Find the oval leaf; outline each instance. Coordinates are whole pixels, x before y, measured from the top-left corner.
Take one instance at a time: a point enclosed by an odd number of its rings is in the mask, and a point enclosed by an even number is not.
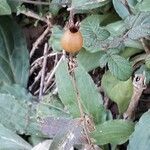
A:
[[[108,72],[104,74],[102,80],[102,86],[107,95],[112,101],[116,102],[119,110],[119,113],[121,113],[125,112],[128,106],[132,96],[133,92],[133,86],[131,78],[126,81],[121,81],[116,78],[109,72]]]
[[[129,140],[128,150],[149,150],[150,146],[150,111],[147,112],[143,114],[135,128],[135,130],[131,136]]]
[[[92,15],[88,17],[81,22],[81,31],[83,36],[83,40],[84,40],[83,46],[87,51],[91,52],[95,52],[100,51],[100,45],[101,41],[105,40],[106,39],[110,36],[110,33],[106,30],[100,27],[100,16],[98,15]]]
[[[98,67],[99,67],[99,59],[103,56],[104,52],[100,51],[100,52],[91,53],[83,49],[84,50],[81,50],[77,56],[77,58],[78,62],[82,65],[87,72],[88,72]]]
[[[106,119],[106,111],[103,106],[103,102],[102,98],[100,94],[96,88],[96,87],[93,81],[90,76],[80,64],[78,64],[78,66],[75,70],[75,77],[77,86],[81,100],[81,104],[83,105],[83,108],[85,108],[85,112],[92,116],[96,124],[97,123],[101,123],[105,121]]]
[[[97,8],[105,5],[109,3],[111,1],[109,0],[102,0],[104,1],[100,0],[91,0],[93,1],[89,0],[72,0],[72,8],[76,10],[87,10]]]
[[[32,146],[24,140],[19,136],[10,130],[6,128],[2,125],[0,123],[0,150],[8,150],[12,149],[12,150],[16,149],[14,150],[31,150]]]
[[[95,143],[99,145],[104,145],[109,143],[114,144],[121,144],[125,143],[128,139],[129,137],[132,133],[134,129],[134,124],[131,122],[126,121],[122,120],[111,120],[106,122],[105,122],[102,124],[96,126],[96,130],[92,133],[92,137],[97,141]]]
[[[130,78],[131,74],[132,74],[132,70],[131,65],[126,59],[118,55],[110,55],[110,57],[108,61],[108,67],[111,73],[120,80],[124,80],[124,81]]]
[[[1,0],[0,5],[0,15],[10,15],[11,13],[11,9],[8,4],[6,0]]]
[[[124,19],[128,16],[130,15],[130,14],[126,6],[124,6],[126,5],[122,3],[125,1],[117,0],[113,0],[113,4],[116,11],[121,18]]]
[[[8,83],[16,83],[21,85],[25,87],[27,86],[27,84],[29,73],[28,75],[29,69],[29,56],[28,51],[26,46],[26,42],[24,37],[19,28],[9,17],[3,16],[4,17],[0,17],[0,81],[2,81]]]

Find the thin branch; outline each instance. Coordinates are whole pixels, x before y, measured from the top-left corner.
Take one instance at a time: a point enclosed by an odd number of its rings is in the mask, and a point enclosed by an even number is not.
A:
[[[29,75],[31,76],[34,72],[35,70],[41,66],[41,62],[37,63],[33,66],[31,67]]]
[[[32,57],[35,51],[38,47],[38,45],[42,42],[46,35],[50,32],[51,27],[49,24],[48,27],[46,29],[36,41],[33,45],[33,46],[30,53],[30,59]]]
[[[136,75],[138,74],[136,74],[133,80],[133,86],[134,86],[133,90],[133,94],[129,105],[127,110],[124,114],[124,116],[123,114],[124,119],[128,119],[129,120],[134,119],[134,114],[135,110],[137,107],[138,103],[143,91],[146,87],[145,81],[146,79],[144,75],[140,74]]]
[[[39,16],[39,15],[32,11],[27,9],[28,10],[20,10],[19,12],[22,14],[27,15],[25,16],[30,17],[44,22],[47,23],[47,19],[43,17]]]
[[[30,65],[33,66],[36,64],[42,63],[40,62],[43,61],[44,56],[43,56],[41,57],[40,57],[34,61],[34,62]],[[56,55],[63,54],[60,52],[55,52],[57,53],[52,53],[47,55],[48,59],[49,58]]]
[[[70,55],[70,59],[71,63],[70,61],[69,66],[71,71],[70,74],[71,72],[72,83],[74,87],[76,94],[77,105],[78,105],[80,113],[81,119],[82,121],[83,119],[83,125],[85,134],[89,145],[92,145],[92,142],[89,135],[89,132],[87,124],[87,118],[85,117],[87,117],[84,113],[83,108],[81,102],[80,94],[78,88],[77,87],[75,74],[74,69],[75,69],[75,65],[71,65],[74,63],[73,57],[74,56]],[[90,119],[89,121],[91,121]]]
[[[45,76],[45,70],[47,62],[47,57],[48,49],[48,45],[49,44],[45,43],[44,50],[44,55],[43,64],[41,72],[41,80],[40,85],[39,96],[39,100],[43,99],[42,98],[43,92],[43,88]]]
[[[148,54],[150,53],[150,50],[145,43],[143,38],[140,39],[140,40],[144,49],[147,55]]]
[[[29,89],[31,92],[36,83],[40,80],[41,76],[41,72],[40,70],[38,74],[35,78],[34,81],[30,87],[29,88]]]
[[[44,86],[43,92],[45,92],[49,85],[50,85],[51,81],[51,80],[53,77],[55,73],[61,62],[64,58],[63,54],[57,64],[52,71],[45,85]]]

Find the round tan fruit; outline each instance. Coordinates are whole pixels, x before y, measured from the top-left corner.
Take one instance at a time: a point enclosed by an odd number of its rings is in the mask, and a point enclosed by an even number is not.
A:
[[[68,29],[68,30],[65,31],[64,34],[61,39],[61,45],[63,49],[67,52],[74,53],[79,51],[82,47],[83,43],[83,39],[82,35],[80,31],[77,31],[73,32]]]

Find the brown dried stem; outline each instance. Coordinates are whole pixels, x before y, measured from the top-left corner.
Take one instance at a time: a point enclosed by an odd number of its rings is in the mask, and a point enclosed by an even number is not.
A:
[[[89,145],[91,145],[93,148],[92,142],[89,135],[89,129],[87,125],[87,118],[85,114],[84,113],[83,108],[81,102],[80,94],[78,89],[77,87],[75,74],[74,69],[75,69],[75,65],[72,65],[74,62],[73,56],[71,55],[70,54],[70,59],[71,63],[70,61],[69,65],[71,72],[70,72],[72,80],[73,86],[75,90],[76,94],[76,98],[80,113],[81,119],[82,121],[83,119],[83,125],[85,134]],[[92,122],[91,120],[88,121]]]
[[[30,53],[30,57],[32,57],[35,51],[38,47],[38,45],[42,42],[46,35],[50,32],[51,27],[49,24],[48,27],[46,29],[41,35],[35,42],[33,45],[33,46]]]
[[[148,54],[150,53],[150,50],[147,46],[144,41],[144,38],[141,38],[140,40],[144,49],[147,55]]]
[[[32,11],[27,9],[28,10],[21,10],[20,13],[26,15],[28,17],[30,17],[41,21],[47,23],[47,19],[44,17],[39,16],[39,15]]]
[[[133,88],[134,86],[133,90],[133,94],[129,105],[127,110],[124,114],[123,117],[124,115],[124,119],[128,119],[129,120],[134,119],[134,114],[135,110],[137,107],[138,103],[143,91],[146,87],[145,83],[145,79],[146,79],[144,75],[140,74],[137,75],[136,74],[133,80]]]

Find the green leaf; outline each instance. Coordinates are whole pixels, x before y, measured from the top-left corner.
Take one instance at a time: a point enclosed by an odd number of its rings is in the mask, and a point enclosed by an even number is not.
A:
[[[150,1],[148,0],[143,0],[139,2],[136,6],[136,9],[137,7],[140,11],[145,12],[150,11]]]
[[[127,149],[130,150],[149,150],[150,146],[150,129],[149,131],[150,127],[150,111],[149,111],[145,113],[144,113],[135,127],[135,130],[131,136],[129,140],[129,144]]]
[[[8,4],[6,0],[1,0],[0,7],[0,15],[10,15],[11,13],[11,9]]]
[[[8,83],[16,83],[21,85],[22,86],[26,87],[27,85],[28,78],[29,74],[28,75],[29,69],[29,56],[28,51],[26,45],[25,39],[19,27],[8,17],[4,16],[5,17],[0,17],[0,81],[2,81]]]
[[[145,64],[148,69],[150,69],[150,54],[148,55],[147,56],[145,60]]]
[[[133,92],[133,87],[131,78],[126,81],[121,81],[114,77],[110,72],[106,72],[103,76],[102,81],[102,87],[106,93],[109,98],[113,101],[116,102],[119,110],[119,113],[121,113],[125,112],[130,102]]]
[[[120,80],[124,80],[124,81],[130,78],[132,71],[131,64],[124,58],[118,55],[108,55],[110,56],[108,62],[108,67],[111,73]]]
[[[96,130],[92,133],[92,137],[97,141],[95,143],[99,145],[104,145],[109,143],[114,144],[121,144],[125,143],[128,139],[129,137],[132,133],[134,129],[134,124],[131,122],[126,121],[122,120],[109,120],[111,121],[107,121],[102,124],[96,126]]]
[[[100,50],[101,48],[100,43],[106,39],[110,36],[110,34],[107,30],[102,28],[101,26],[100,28],[100,16],[98,15],[93,15],[89,16],[81,22],[81,30],[83,37],[83,42],[84,40],[83,46],[86,50],[92,53],[93,52],[101,51]]]
[[[105,54],[101,57],[99,61],[100,63],[100,67],[102,68],[106,66],[108,62],[109,58],[109,55],[107,53]]]
[[[120,36],[121,35],[126,31],[125,24],[123,21],[117,21],[115,22],[114,22],[110,24],[107,25],[105,29],[106,29],[110,32],[112,36]]]
[[[90,76],[80,64],[78,64],[78,66],[75,70],[75,77],[77,86],[81,100],[81,102],[86,113],[93,116],[95,123],[100,123],[105,121],[106,119],[106,111],[103,106],[103,101],[101,96],[93,81]]]
[[[70,74],[69,76],[68,66],[67,62],[64,60],[63,60],[57,70],[55,75],[56,77],[56,84],[58,88],[58,93],[60,98],[62,102],[69,111],[74,117],[78,117],[80,116],[79,113],[79,109],[77,105],[76,94],[72,81]]]
[[[9,149],[15,150],[13,149],[18,150],[31,150],[32,146],[24,140],[19,136],[13,132],[6,128],[2,125],[0,123],[0,143],[1,147],[0,145],[0,150],[11,150]]]
[[[25,101],[23,100],[31,101],[33,98],[31,94],[29,93],[28,93],[27,89],[24,88],[17,84],[12,84],[10,85],[6,83],[1,83],[0,86],[0,93],[9,94],[10,94],[16,98],[20,100],[21,100]]]
[[[89,0],[82,0],[78,1],[76,0],[72,0],[72,8],[77,11],[78,10],[88,10],[100,7],[105,5],[109,3],[111,1],[109,0],[102,1],[98,0],[91,0],[93,1]]]
[[[62,48],[60,43],[62,35],[63,35],[63,30],[58,26],[53,26],[52,30],[50,31],[52,32],[49,42],[52,47],[53,51],[62,51]]]
[[[17,131],[19,133],[25,133],[25,131],[27,124],[28,121],[27,116],[29,116],[29,108],[27,104],[23,101],[21,101],[17,99],[13,96],[8,94],[0,94],[0,123],[2,124],[9,129],[14,130],[12,131]]]
[[[137,48],[138,49],[143,49],[143,47],[140,41],[138,40],[132,40],[128,38],[124,40],[124,43],[125,47]]]
[[[75,70],[75,77],[76,83],[81,100],[81,104],[83,105],[83,111],[90,115],[92,115],[95,122],[97,123],[104,122],[106,119],[106,112],[103,106],[102,105],[103,103],[101,95],[100,95],[95,86],[92,80],[88,74],[83,67],[79,64],[78,63],[78,67]],[[62,102],[69,111],[73,116],[74,117],[80,117],[79,110],[77,103],[77,100],[75,87],[73,84],[73,80],[71,76],[69,74],[68,67],[66,61],[63,61],[60,65],[56,73],[56,83],[58,88],[58,92]]]
[[[40,118],[44,118],[52,116],[57,118],[60,117],[69,118],[71,115],[67,113],[69,112],[65,111],[64,106],[58,97],[55,96],[50,93],[50,94],[47,95],[43,97],[43,100],[39,103],[38,103],[36,108],[37,114]]]
[[[10,7],[12,12],[16,12],[18,7],[24,2],[20,1],[17,1],[11,0],[7,0],[7,4],[8,3]]]
[[[130,47],[125,47],[127,48],[123,49],[124,50],[120,52],[120,56],[121,56],[127,59],[127,58],[131,58],[130,57],[143,51],[143,49],[134,48]]]
[[[130,15],[130,14],[127,8],[123,3],[123,1],[119,0],[113,0],[113,4],[116,11],[121,18],[124,19],[128,16]]]
[[[142,12],[144,13],[139,13],[135,15],[132,15],[126,18],[125,22],[128,27],[129,31],[127,32],[128,34],[128,38],[133,39],[131,40],[135,40],[148,36],[150,36],[150,12]]]
[[[100,52],[91,53],[87,51],[84,49],[82,49],[77,56],[77,59],[80,64],[82,64],[82,65],[85,69],[87,72],[88,72],[98,67],[99,67],[99,59],[103,56],[104,52],[100,51]]]

